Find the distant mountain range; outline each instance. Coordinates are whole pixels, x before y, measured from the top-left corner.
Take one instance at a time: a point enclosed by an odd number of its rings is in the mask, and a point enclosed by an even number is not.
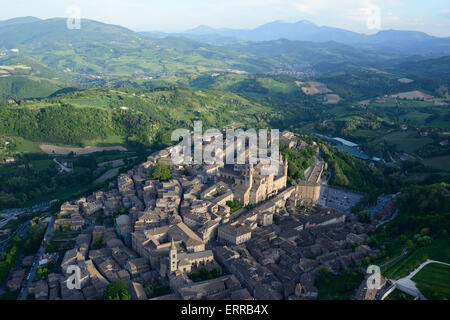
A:
[[[28,58],[50,70],[68,75],[99,75],[122,76],[131,75],[143,77],[191,72],[197,73],[205,71],[224,70],[243,71],[253,73],[276,72],[288,72],[294,74],[312,74],[320,70],[329,72],[383,63],[403,57],[398,55],[380,54],[332,41],[326,42],[294,41],[283,39],[268,41],[231,41],[231,37],[223,36],[221,41],[230,41],[225,47],[192,39],[185,34],[175,37],[156,36],[150,38],[124,27],[83,19],[79,30],[67,29],[65,18],[55,18],[43,20],[28,17],[4,21],[0,28],[0,50],[18,49],[19,55]],[[207,32],[205,28],[197,28],[194,32]],[[10,52],[5,58],[10,59],[14,53]],[[210,40],[219,38],[211,35]],[[199,38],[209,38],[208,34]]]
[[[120,26],[83,19],[79,30],[68,30],[65,18],[40,19],[32,17],[23,17],[0,22],[0,65],[24,65],[33,67],[26,72],[20,69],[9,72],[3,78],[16,75],[64,80],[71,79],[81,82],[106,82],[105,78],[117,78],[126,77],[146,79],[159,76],[211,72],[259,73],[282,74],[298,77],[306,77],[337,72],[346,72],[368,67],[374,68],[392,66],[399,63],[414,62],[422,59],[450,55],[450,39],[437,38],[419,32],[399,31],[383,31],[370,36],[335,28],[319,27],[305,20],[294,24],[275,22],[250,30],[213,29],[206,26],[201,26],[181,34],[168,34],[159,32],[139,33]]]
[[[271,41],[283,39],[294,41],[323,42],[336,42],[363,49],[374,51],[379,53],[409,55],[418,55],[434,57],[448,55],[450,54],[450,37],[444,38],[435,37],[422,32],[416,31],[383,30],[373,35],[362,34],[338,28],[323,26],[318,26],[308,20],[302,20],[297,22],[291,23],[277,21],[265,24],[253,29],[215,29],[208,26],[202,25],[181,33],[166,33],[158,31],[139,32],[140,36],[156,39],[172,37],[184,37],[189,39],[214,45],[230,45],[250,41]],[[0,34],[0,43],[11,39],[6,33],[10,30],[13,35],[19,25],[31,24],[23,35],[19,35],[20,39],[26,40],[32,40],[35,33],[43,32],[40,28],[33,30],[33,24],[45,22],[45,27],[54,28],[65,20],[60,18],[44,20],[34,17],[21,17],[12,19],[0,21],[0,26],[5,32]],[[108,35],[104,38],[104,30],[99,33],[98,40],[104,41],[113,40],[119,34],[136,40],[140,38],[137,33],[126,28],[113,25]],[[73,32],[61,30],[59,34],[62,40],[68,33],[73,38]],[[92,27],[88,19],[86,27]],[[90,39],[94,40],[95,32]],[[3,29],[9,26],[13,29]],[[106,27],[112,25],[101,24]]]
[[[306,20],[293,23],[279,22],[279,21],[268,23],[254,29],[247,30],[243,29],[216,29],[202,25],[198,27],[182,33],[173,34],[160,32],[141,32],[144,36],[160,38],[171,36],[183,36],[196,40],[218,45],[224,45],[246,41],[269,41],[283,39],[299,41],[324,42],[333,41],[372,50],[379,52],[388,51],[389,53],[406,54],[437,55],[445,55],[450,53],[450,38],[442,38],[431,36],[423,32],[413,31],[384,30],[372,35],[366,35],[342,29],[324,26],[318,26]]]

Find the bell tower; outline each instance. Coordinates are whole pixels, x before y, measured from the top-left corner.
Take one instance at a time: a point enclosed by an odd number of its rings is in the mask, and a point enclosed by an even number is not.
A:
[[[253,182],[253,177],[254,171],[253,164],[249,164],[249,165],[245,167],[244,173],[245,179],[245,183],[248,188],[252,188]]]
[[[169,253],[170,271],[170,273],[173,273],[177,271],[178,267],[177,251],[173,238],[172,239],[171,245]]]

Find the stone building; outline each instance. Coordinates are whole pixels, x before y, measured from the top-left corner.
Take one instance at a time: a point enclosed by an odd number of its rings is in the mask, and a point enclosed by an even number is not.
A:
[[[310,203],[315,203],[319,200],[320,196],[321,185],[319,183],[307,181],[299,180],[298,179],[296,187],[296,191],[300,196],[301,200],[303,200]]]
[[[243,243],[251,239],[251,230],[248,226],[244,225],[225,225],[218,228],[218,239],[223,240],[224,240],[233,244],[238,245]]]
[[[136,232],[132,233],[132,247],[139,255],[148,259],[153,268],[158,268],[160,264],[160,259],[167,256],[170,249],[172,240],[178,245],[182,246],[187,252],[200,252],[205,250],[205,242],[183,222],[179,222],[179,223],[151,229],[141,232]]]
[[[214,263],[214,256],[212,251],[208,250],[197,252],[179,252],[179,250],[175,244],[176,243],[172,240],[170,249],[168,257],[165,257],[160,260],[160,273],[163,277],[168,274],[172,274],[178,272],[185,272],[190,273],[193,268],[203,266]]]
[[[242,204],[246,206],[249,204],[255,205],[278,193],[278,192],[286,187],[287,183],[288,164],[286,159],[283,163],[282,155],[280,153],[278,172],[271,172],[270,164],[264,165],[266,164],[259,163],[255,165],[250,164],[244,166],[240,173],[235,171],[239,168],[235,166],[234,169],[225,167],[220,169],[218,174],[221,179],[234,181],[234,201]]]

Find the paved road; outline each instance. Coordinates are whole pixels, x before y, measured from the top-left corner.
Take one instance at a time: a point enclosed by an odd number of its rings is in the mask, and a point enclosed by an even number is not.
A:
[[[398,214],[399,210],[397,208],[396,210],[392,216],[388,219],[384,221],[383,221],[376,225],[376,229],[377,228],[381,226],[394,219]]]
[[[370,213],[371,217],[371,220],[374,220],[374,216],[384,208],[388,201],[389,201],[394,198],[395,195],[393,194],[389,195],[380,195],[377,199],[376,203],[372,205],[367,207],[367,209]]]
[[[30,221],[28,221],[23,224],[12,234],[5,240],[1,243],[0,250],[0,254],[4,252],[7,248],[11,239],[12,239],[17,235],[19,235],[22,239],[24,235],[30,224]]]
[[[26,213],[32,213],[45,210],[49,208],[50,207],[50,203],[40,203],[42,204],[38,204],[31,207],[23,208],[7,209],[0,212],[0,216],[1,216],[8,219],[13,217],[16,215]]]
[[[25,300],[28,295],[28,289],[32,282],[36,274],[36,268],[38,265],[41,258],[46,251],[45,241],[46,243],[51,236],[53,231],[54,217],[52,217],[47,227],[43,240],[39,249],[34,258],[33,263],[29,272],[19,293],[17,300]]]
[[[69,173],[73,170],[65,166],[62,163],[58,162],[54,157],[53,161],[60,167],[61,171],[65,171],[65,172]]]

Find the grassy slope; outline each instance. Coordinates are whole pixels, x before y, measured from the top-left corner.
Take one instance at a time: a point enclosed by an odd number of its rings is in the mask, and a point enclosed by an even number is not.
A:
[[[413,271],[422,263],[426,260],[429,259],[450,263],[450,245],[448,241],[444,240],[436,240],[431,244],[427,246],[415,250],[401,259],[393,263],[388,265],[382,269],[382,275],[390,279],[399,279],[406,276]]]
[[[26,102],[19,107],[4,106],[0,108],[0,121],[5,124],[0,130],[3,135],[13,135],[37,142],[48,142],[74,146],[111,144],[124,143],[127,137],[136,136],[138,141],[148,145],[157,132],[161,133],[167,143],[173,128],[191,128],[194,120],[202,120],[204,127],[211,127],[220,128],[234,121],[240,122],[255,127],[264,125],[267,121],[262,118],[265,114],[276,112],[269,107],[250,101],[235,94],[223,91],[196,91],[184,88],[175,88],[170,90],[154,91],[136,95],[126,92],[115,90],[84,90],[57,95],[49,99]]]
[[[419,290],[429,299],[433,299],[446,300],[450,299],[450,267],[441,264],[437,264],[433,263],[426,266],[417,274],[412,279],[416,284]]]

